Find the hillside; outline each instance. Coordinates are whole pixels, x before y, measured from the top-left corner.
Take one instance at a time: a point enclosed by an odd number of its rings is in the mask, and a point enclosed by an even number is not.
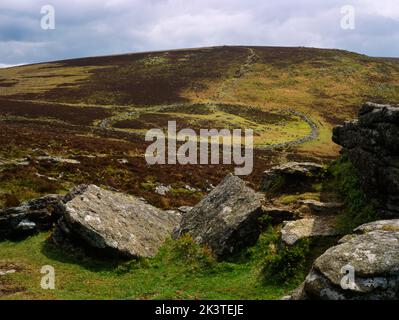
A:
[[[78,59],[23,66],[0,70],[0,197],[1,205],[6,206],[45,193],[62,192],[79,183],[96,183],[145,197],[152,203],[165,208],[195,203],[206,193],[206,185],[216,184],[231,170],[231,166],[208,166],[184,167],[178,166],[148,167],[142,156],[146,147],[142,135],[148,128],[164,128],[169,120],[177,120],[178,127],[202,128],[249,127],[254,129],[256,150],[254,173],[246,179],[255,187],[259,185],[260,173],[275,164],[289,160],[315,160],[319,162],[336,157],[340,149],[330,141],[332,126],[354,117],[360,105],[365,101],[388,102],[399,100],[399,65],[395,60],[369,57],[345,51],[304,48],[254,47],[215,47]],[[173,196],[163,196],[153,193],[156,185],[172,185]],[[281,151],[281,146],[288,142],[288,147]],[[186,184],[193,188],[187,191]],[[312,132],[312,125],[318,128]]]
[[[332,298],[347,294],[356,298],[359,292],[342,292],[328,279],[329,266],[341,261],[361,267],[359,274],[373,280],[381,269],[389,282],[391,272],[397,287],[397,258],[398,221],[380,221],[360,227],[374,232],[348,236],[354,228],[366,222],[398,215],[397,192],[398,107],[363,102],[399,102],[399,62],[392,58],[373,58],[345,51],[303,48],[249,47],[216,47],[77,59],[0,69],[0,299],[279,299],[288,294],[290,299],[324,298],[325,288],[334,288]],[[255,129],[254,173],[241,179],[231,174],[234,165],[147,165],[144,156],[147,145],[143,135],[150,128],[166,128],[169,120],[177,120],[177,128]],[[56,290],[42,290],[39,285],[44,264],[56,269]],[[392,298],[398,291],[382,290],[366,291],[372,297]],[[360,252],[375,257],[372,270],[363,261]],[[325,285],[315,287],[311,280],[315,274]],[[336,126],[358,115],[360,121]],[[347,153],[338,160],[341,145]],[[348,241],[337,243],[344,234]],[[303,282],[308,272],[313,275]]]

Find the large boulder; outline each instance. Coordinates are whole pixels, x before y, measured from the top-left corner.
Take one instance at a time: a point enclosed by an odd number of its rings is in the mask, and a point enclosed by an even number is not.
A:
[[[358,171],[362,188],[368,196],[370,198],[374,199],[381,215],[387,218],[399,218],[399,107],[388,105],[380,105],[372,103],[366,103],[361,109],[359,113],[358,120],[344,123],[344,125],[334,128],[333,135],[333,141],[342,146],[356,170]]]
[[[47,196],[30,200],[23,203],[17,207],[7,209],[0,212],[0,238],[17,237],[22,237],[40,231],[45,231],[52,228],[56,219],[55,212],[62,202],[62,197],[58,195],[49,195]]]
[[[311,271],[300,289],[294,292],[293,299],[326,299],[330,300],[351,299],[357,300],[372,299],[399,299],[399,219],[389,221],[380,221],[362,226],[356,229],[357,234],[346,236],[341,240],[340,244],[329,249],[315,261]]]
[[[74,243],[82,244],[96,251],[100,251],[106,254],[115,254],[126,257],[152,257],[178,224],[181,216],[177,213],[166,213],[133,196],[106,190],[93,185],[76,187],[70,194],[66,196],[60,212],[62,216],[58,222],[56,231],[53,239],[56,244],[63,245],[64,240]]]
[[[176,239],[186,234],[190,234],[197,243],[209,246],[218,258],[224,257],[246,246],[254,244],[257,240],[260,234],[261,230],[258,219],[262,214],[262,202],[263,196],[246,186],[246,182],[235,176],[229,175],[206,197],[191,210],[184,214],[180,227],[175,230],[174,237]]]
[[[272,168],[264,172],[263,175],[261,185],[262,190],[266,192],[275,192],[288,188],[292,191],[295,189],[300,189],[309,183],[311,183],[319,179],[321,174],[326,171],[325,170],[324,166],[315,163],[307,162],[300,163],[298,162],[290,162]]]

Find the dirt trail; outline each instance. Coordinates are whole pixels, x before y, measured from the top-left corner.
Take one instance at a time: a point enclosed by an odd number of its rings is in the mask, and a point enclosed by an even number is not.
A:
[[[248,54],[245,60],[241,65],[240,67],[235,73],[233,77],[222,82],[222,83],[216,94],[216,100],[220,100],[223,99],[224,92],[228,92],[227,88],[232,87],[234,92],[237,87],[240,79],[244,77],[253,70],[252,69],[252,68],[255,63],[259,60],[259,58],[254,49],[250,48],[248,48]]]

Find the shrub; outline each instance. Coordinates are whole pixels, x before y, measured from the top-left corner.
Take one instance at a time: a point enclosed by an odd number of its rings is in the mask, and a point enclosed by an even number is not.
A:
[[[20,204],[20,200],[13,194],[2,194],[4,195],[0,196],[0,201],[2,202],[2,206],[5,208],[11,207],[15,207],[19,205]]]
[[[291,247],[285,247],[278,250],[274,246],[266,256],[263,261],[262,266],[261,275],[265,283],[282,284],[286,285],[287,284],[301,281],[306,273],[309,265],[308,260],[310,253],[310,241],[306,239]]]
[[[373,221],[378,220],[379,217],[372,201],[368,200],[362,191],[360,186],[358,174],[346,154],[330,165],[329,170],[333,176],[332,185],[333,189],[341,196],[345,204],[345,210],[338,220],[338,226],[341,231],[345,233],[351,232],[355,228],[362,224]]]
[[[196,271],[207,270],[215,266],[216,260],[213,255],[211,250],[207,247],[203,247],[196,243],[189,234],[186,234],[179,239],[170,243],[171,247],[171,254],[170,258],[174,261],[180,261],[187,267],[188,271]]]

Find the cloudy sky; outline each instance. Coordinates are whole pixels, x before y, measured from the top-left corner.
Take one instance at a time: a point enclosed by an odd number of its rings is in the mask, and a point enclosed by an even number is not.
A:
[[[86,56],[115,54],[130,52],[221,45],[305,46],[344,49],[375,56],[399,56],[399,0],[225,0],[52,0],[0,0],[0,67],[11,65]],[[43,5],[52,5],[55,9],[55,30],[45,30],[41,29],[41,9]],[[351,5],[355,10],[355,29],[345,29],[341,28],[341,20],[347,21],[341,11],[344,5]]]

